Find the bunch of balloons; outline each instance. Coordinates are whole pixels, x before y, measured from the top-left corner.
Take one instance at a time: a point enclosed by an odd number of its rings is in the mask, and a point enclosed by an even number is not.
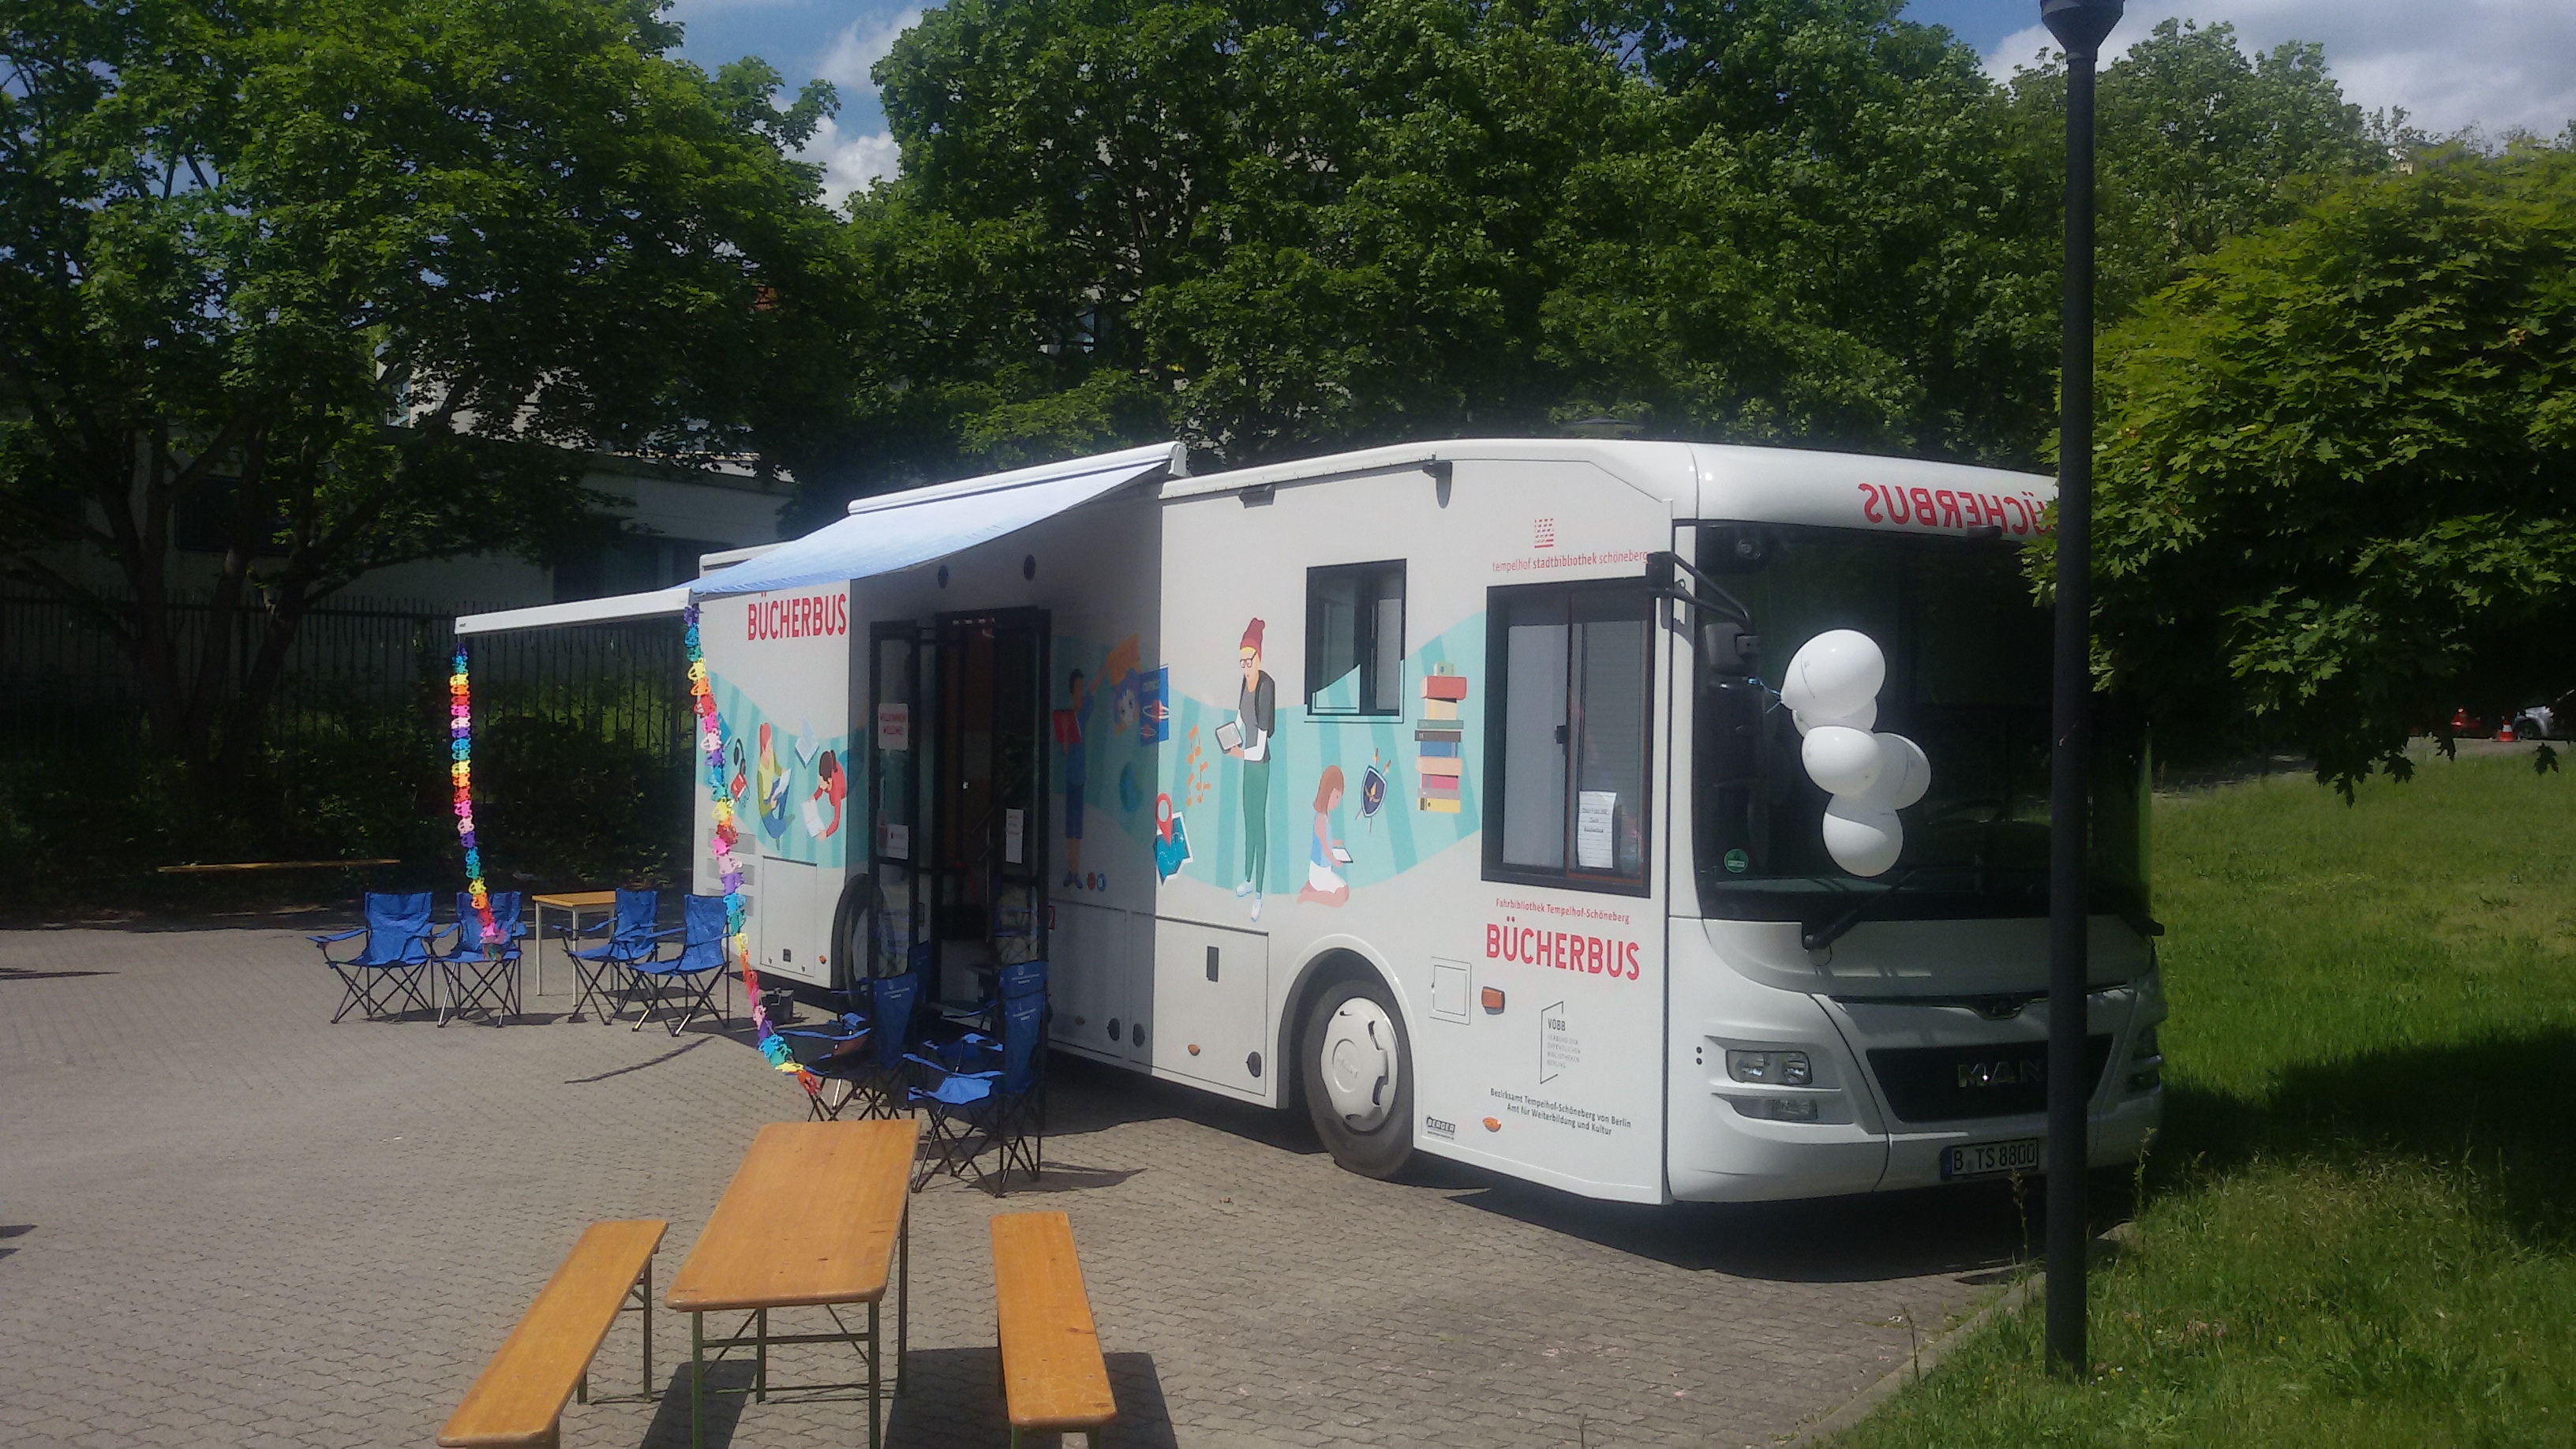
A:
[[[487,947],[499,941],[501,935],[491,913],[473,813],[471,790],[471,725],[470,688],[467,654],[460,643],[454,656],[449,688],[451,699],[451,775],[457,827],[463,849],[469,900],[478,917],[481,940]]]
[[[1855,875],[1874,878],[1894,866],[1903,848],[1903,827],[1896,812],[1921,800],[1932,775],[1923,749],[1902,735],[1872,732],[1887,666],[1881,649],[1867,635],[1848,629],[1820,633],[1797,652],[1787,667],[1780,693],[1803,737],[1801,759],[1812,779],[1832,796],[1822,822],[1823,843],[1836,863]]]

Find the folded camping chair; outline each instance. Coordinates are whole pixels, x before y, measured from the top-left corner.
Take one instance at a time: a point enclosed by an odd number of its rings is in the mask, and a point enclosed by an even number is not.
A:
[[[632,1029],[639,1030],[665,1004],[680,1007],[679,1015],[667,1024],[670,1034],[676,1037],[701,1011],[715,1017],[720,1029],[730,1013],[730,977],[726,969],[727,905],[724,896],[690,894],[683,900],[683,923],[672,955],[665,957],[658,952],[630,966],[635,995],[642,1000],[643,1009]],[[726,1012],[718,1015],[711,998],[720,985],[727,990]],[[674,934],[662,931],[656,939]]]
[[[365,925],[348,931],[308,937],[322,952],[324,960],[344,984],[344,998],[331,1020],[336,1025],[355,1007],[368,1019],[382,1019],[412,1009],[433,1013],[434,1005],[422,988],[429,978],[434,941],[431,893],[368,893],[364,897]],[[356,939],[360,943],[353,954],[334,956],[332,946]]]
[[[868,980],[869,1014],[845,1013],[841,1020],[849,1030],[842,1033],[790,1033],[824,1038],[832,1044],[820,1055],[804,1063],[807,1072],[819,1079],[820,1086],[809,1093],[809,1116],[833,1121],[855,1103],[859,1119],[892,1118],[903,1113],[909,1082],[906,1049],[912,1038],[911,1027],[923,977],[910,973]]]
[[[1041,1027],[1051,1020],[1052,1008],[1046,1003],[1048,966],[1044,959],[1005,964],[997,968],[994,993],[979,1004],[973,1017],[984,1029],[966,1031],[955,1039],[934,1044],[936,1054],[946,1068],[959,1071],[993,1064],[1002,1048],[1003,1013],[1010,1003],[1031,996],[1041,1002]],[[1038,1053],[1037,1111],[1042,1124],[1045,1110],[1045,1053]]]
[[[922,1071],[925,1084],[911,1089],[908,1101],[926,1111],[934,1156],[919,1167],[912,1187],[917,1193],[939,1169],[961,1178],[972,1165],[980,1185],[989,1179],[1004,1189],[1013,1166],[1024,1167],[1034,1182],[1040,1171],[1043,1127],[1038,1115],[1039,1064],[1043,1053],[1044,996],[1024,994],[1004,1005],[998,1065],[989,1070],[963,1071],[919,1055],[906,1058]],[[980,1158],[987,1149],[999,1149],[1000,1162],[991,1174],[982,1169]]]
[[[497,1027],[521,1012],[520,972],[521,940],[527,932],[522,920],[522,895],[518,892],[488,892],[487,901],[499,938],[487,945],[482,939],[481,924],[467,891],[456,894],[457,920],[448,950],[434,952],[432,960],[446,988],[446,1000],[440,1015],[439,1026],[481,1004],[490,1023]]]
[[[654,955],[657,940],[678,930],[656,932],[657,890],[617,890],[611,919],[577,930],[566,928],[562,936],[565,953],[574,962],[580,994],[570,1015],[578,1015],[585,1006],[593,1007],[596,1021],[609,1022],[637,995],[631,968]],[[608,932],[605,943],[584,949],[576,946],[579,937]]]

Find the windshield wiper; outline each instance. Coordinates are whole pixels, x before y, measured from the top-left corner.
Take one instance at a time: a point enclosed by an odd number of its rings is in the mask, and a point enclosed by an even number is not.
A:
[[[1823,928],[1802,928],[1801,941],[1803,948],[1811,952],[1827,948],[1865,919],[1876,909],[1904,888],[1929,867],[1917,866],[1907,870],[1882,892],[1856,906]]]

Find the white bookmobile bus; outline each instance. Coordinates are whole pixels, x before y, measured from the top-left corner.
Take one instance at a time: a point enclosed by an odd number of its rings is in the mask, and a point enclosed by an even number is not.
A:
[[[821,986],[923,966],[943,999],[971,1002],[996,963],[1048,961],[1055,1048],[1246,1101],[1307,1112],[1341,1164],[1377,1176],[1424,1152],[1599,1198],[1647,1202],[1807,1198],[2039,1169],[2044,1122],[2048,621],[2021,575],[2017,545],[2043,527],[2049,479],[1948,465],[1776,449],[1639,442],[1446,441],[1193,477],[1173,445],[860,500],[845,518],[792,543],[710,557],[691,586],[460,621],[464,633],[674,612],[693,598],[730,751],[758,968]],[[2134,723],[2097,725],[2089,1017],[2093,1163],[2133,1158],[2159,1119],[2162,999],[2145,908],[2145,743]],[[714,890],[704,792],[695,823],[697,890]]]

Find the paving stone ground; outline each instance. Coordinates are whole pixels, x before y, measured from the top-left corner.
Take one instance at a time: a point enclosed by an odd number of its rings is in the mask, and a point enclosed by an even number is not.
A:
[[[676,1272],[758,1125],[803,1116],[802,1095],[736,1036],[569,1022],[560,969],[521,1026],[327,1020],[338,993],[297,929],[148,927],[0,932],[0,1445],[425,1445],[587,1220],[667,1217],[660,1282]],[[1338,1171],[1301,1123],[1129,1075],[1058,1059],[1043,1183],[1001,1199],[944,1181],[914,1200],[911,1393],[894,1408],[890,1442],[904,1447],[1003,1444],[984,1218],[998,1210],[1059,1207],[1071,1215],[1123,1418],[1103,1439],[1115,1446],[1526,1445],[1770,1445],[1903,1363],[1913,1340],[1969,1306],[2024,1241],[2014,1203],[1998,1189],[1756,1208],[1609,1206],[1434,1163],[1384,1183]],[[576,1405],[564,1419],[569,1446],[687,1444],[687,1319],[656,1309],[657,1403]],[[865,1444],[860,1405],[722,1400],[707,1442],[739,1448]],[[639,1388],[635,1318],[615,1330],[596,1367],[602,1393]],[[779,1351],[773,1374],[847,1377],[811,1348]]]

